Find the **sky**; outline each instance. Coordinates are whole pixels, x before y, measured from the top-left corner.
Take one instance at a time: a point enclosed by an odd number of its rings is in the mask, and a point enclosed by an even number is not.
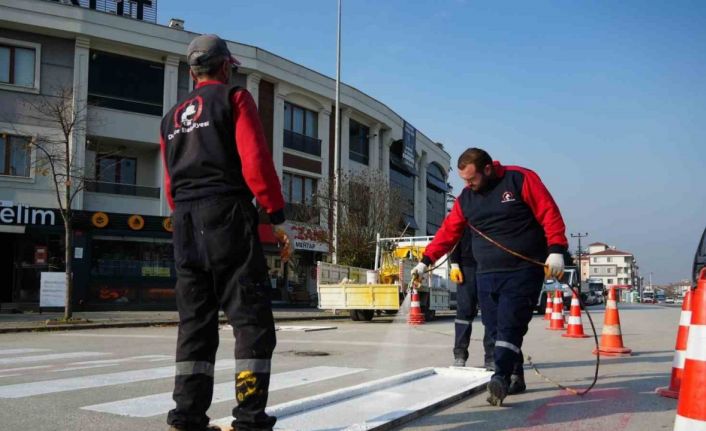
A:
[[[636,255],[641,275],[658,285],[690,277],[694,253],[706,222],[706,1],[622,1],[618,2],[421,0],[343,0],[342,31],[342,81],[383,102],[433,140],[444,144],[454,166],[459,154],[468,147],[482,147],[503,164],[524,166],[539,173],[561,210],[569,233],[589,233],[582,243],[603,242]],[[201,0],[197,6],[193,1],[171,0],[158,2],[158,21],[164,25],[171,17],[183,18],[189,31],[218,34],[229,40],[254,45],[334,78],[336,62],[336,0]],[[454,168],[449,178],[457,193],[463,187]],[[570,238],[572,252],[577,244]]]

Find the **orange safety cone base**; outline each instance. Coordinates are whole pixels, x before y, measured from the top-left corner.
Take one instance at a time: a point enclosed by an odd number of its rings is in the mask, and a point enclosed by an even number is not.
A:
[[[567,328],[563,327],[553,327],[555,328],[550,327],[546,329],[552,330],[556,330],[563,331]]]
[[[566,333],[561,335],[563,336],[561,337],[574,338],[588,338],[591,336],[584,334],[572,334]]]
[[[632,356],[632,350],[628,348],[618,348],[606,347],[600,346],[600,356],[617,357],[627,357]],[[597,355],[597,351],[595,348],[592,353]]]
[[[679,391],[677,391],[667,387],[660,387],[662,388],[658,388],[654,391],[659,395],[665,397],[676,399],[678,399],[679,395]]]

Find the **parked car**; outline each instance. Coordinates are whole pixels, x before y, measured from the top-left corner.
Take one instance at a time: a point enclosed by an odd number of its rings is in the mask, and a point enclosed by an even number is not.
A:
[[[668,297],[665,299],[665,303],[669,304],[673,304],[675,303],[675,299],[672,297]]]

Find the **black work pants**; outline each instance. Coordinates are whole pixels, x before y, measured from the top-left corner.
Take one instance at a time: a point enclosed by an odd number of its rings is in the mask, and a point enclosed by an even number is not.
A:
[[[476,274],[482,319],[486,329],[495,340],[494,356],[496,369],[494,374],[504,377],[509,381],[511,374],[522,374],[523,355],[521,350],[524,336],[527,332],[537,299],[542,287],[544,277],[543,268],[539,267],[532,267],[513,271]]]
[[[209,419],[206,413],[212,401],[215,359],[219,341],[218,326],[218,312],[221,307],[233,328],[235,339],[235,393],[237,404],[233,411],[233,426],[240,430],[270,430],[277,419],[265,414],[270,376],[270,363],[276,342],[266,263],[257,232],[258,216],[250,200],[234,197],[215,197],[186,203],[178,203],[173,214],[173,240],[177,275],[176,298],[179,316],[174,397],[177,407],[168,413],[168,424],[183,428],[200,428],[208,425]]]
[[[457,306],[455,322],[455,339],[453,351],[455,358],[461,358],[467,361],[469,354],[468,350],[472,331],[472,323],[478,313],[478,300],[476,280],[476,266],[461,265],[461,269],[463,277],[463,282],[457,286]],[[485,362],[492,362],[493,358],[494,340],[487,330],[484,330],[484,334],[483,341]]]

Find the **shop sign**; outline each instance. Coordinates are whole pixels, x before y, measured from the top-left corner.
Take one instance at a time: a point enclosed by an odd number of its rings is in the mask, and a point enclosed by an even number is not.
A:
[[[40,278],[40,307],[65,307],[66,283],[66,274],[62,272],[42,272]]]
[[[403,127],[403,152],[402,157],[403,161],[409,168],[414,169],[415,165],[416,143],[416,129],[410,124],[405,121]]]
[[[143,217],[139,215],[133,215],[129,217],[128,222],[128,226],[133,230],[140,230],[144,228],[145,222]]]
[[[94,227],[101,228],[103,228],[107,226],[109,222],[109,217],[106,213],[102,212],[97,212],[92,215],[91,219],[91,223],[92,223]]]
[[[327,232],[319,226],[300,224],[295,224],[290,222],[286,224],[286,231],[295,250],[303,250],[327,253],[329,251],[328,238]]]
[[[56,211],[51,209],[36,208],[21,204],[15,204],[10,201],[2,201],[0,208],[0,224],[5,225],[31,225],[52,226],[56,225],[58,218]]]

